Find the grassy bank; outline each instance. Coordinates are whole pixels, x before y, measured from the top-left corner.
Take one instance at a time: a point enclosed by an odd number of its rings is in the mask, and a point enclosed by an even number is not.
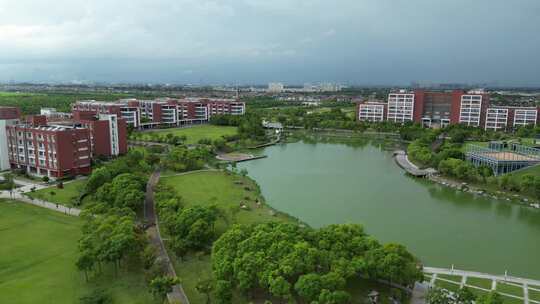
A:
[[[270,221],[299,222],[295,218],[271,209],[265,203],[255,182],[247,177],[229,174],[219,171],[204,171],[175,176],[162,177],[161,182],[174,187],[183,198],[183,205],[187,207],[197,205],[216,205],[225,214],[225,219],[220,218],[216,225],[218,235],[222,233],[230,226],[237,223],[242,224],[261,223]],[[206,303],[206,295],[199,293],[196,288],[198,280],[212,277],[211,257],[207,254],[201,253],[190,253],[181,260],[177,259],[171,252],[177,274],[181,280],[184,289],[192,304],[201,304]],[[352,296],[352,303],[362,303],[368,293],[375,289],[381,293],[381,303],[390,303],[387,296],[392,293],[388,287],[368,280],[354,279],[348,281],[346,289]],[[264,294],[255,294],[253,299],[247,299],[239,294],[235,294],[232,303],[264,303]],[[246,209],[239,208],[241,203],[245,205]]]
[[[189,174],[162,178],[160,182],[173,186],[182,197],[184,206],[203,205],[215,204],[225,215],[227,219],[220,219],[216,225],[217,234],[223,233],[229,226],[235,223],[243,224],[260,223],[270,221],[284,221],[296,222],[294,218],[275,211],[265,205],[255,182],[246,177],[231,175],[219,171],[214,172],[197,172]],[[175,269],[192,304],[205,303],[206,296],[197,292],[196,285],[199,279],[211,277],[210,255],[191,254],[185,257],[183,261],[175,259]],[[238,298],[233,303],[247,303],[244,299]],[[240,203],[244,204],[248,209],[240,209]],[[170,255],[174,260],[174,254]]]
[[[137,304],[154,303],[153,297],[146,291],[146,286],[139,265],[130,266],[121,270],[119,276],[115,276],[112,267],[104,267],[104,274],[95,278],[91,278],[89,283],[85,282],[84,275],[76,269],[75,262],[77,255],[77,242],[80,237],[80,233],[82,222],[79,218],[66,216],[52,211],[14,201],[0,200],[0,238],[2,244],[0,248],[0,303],[8,303],[31,304],[36,303],[67,304],[78,303],[80,297],[88,294],[97,288],[106,290],[113,298],[114,303],[133,303]]]
[[[212,140],[219,139],[227,135],[233,135],[237,134],[237,128],[228,126],[203,125],[200,125],[187,128],[177,128],[165,129],[156,131],[144,132],[138,133],[138,139],[146,141],[150,141],[157,136],[164,137],[168,134],[172,134],[174,136],[186,136],[186,144],[193,144],[197,143],[202,139],[208,139]]]

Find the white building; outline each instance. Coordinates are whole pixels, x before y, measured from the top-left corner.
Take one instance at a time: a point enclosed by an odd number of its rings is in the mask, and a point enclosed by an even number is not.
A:
[[[508,123],[509,109],[507,108],[488,108],[486,114],[485,126],[485,130],[494,130],[492,131],[502,130],[506,129]]]
[[[366,103],[362,103],[358,105],[358,121],[380,122],[384,121],[385,107],[385,103],[368,102]]]
[[[513,125],[514,127],[518,127],[526,125],[536,125],[538,112],[537,108],[531,107],[533,108],[516,108],[514,111]]]
[[[285,88],[283,83],[269,83],[268,86],[267,92],[272,93],[281,93],[283,92]]]
[[[415,98],[415,93],[409,93],[401,89],[401,91],[397,93],[393,93],[389,94],[388,101],[388,109],[387,120],[389,121],[402,123],[406,122],[413,121],[414,106]]]
[[[479,94],[466,94],[461,96],[461,102],[460,109],[459,122],[468,126],[476,126],[476,127],[480,126],[482,103],[483,96]]]
[[[9,152],[7,126],[15,125],[19,123],[20,112],[17,108],[11,107],[0,107],[0,171],[2,171],[10,169]]]

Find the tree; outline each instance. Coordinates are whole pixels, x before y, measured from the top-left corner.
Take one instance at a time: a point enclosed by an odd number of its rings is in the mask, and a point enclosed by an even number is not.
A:
[[[436,287],[432,288],[430,288],[427,294],[426,300],[427,304],[449,304],[450,302],[450,295],[448,291],[447,290]]]
[[[214,288],[214,281],[211,279],[202,279],[197,282],[196,287],[197,291],[202,294],[206,294],[206,304],[210,304],[211,300],[210,296]]]
[[[520,183],[520,187],[521,191],[527,192],[531,192],[534,190],[535,182],[535,176],[531,174],[526,174],[522,176],[521,175]]]
[[[316,301],[320,303],[346,303],[350,297],[343,291],[347,280],[360,274],[369,274],[375,277],[390,279],[395,282],[407,284],[423,276],[417,265],[417,261],[403,246],[392,244],[383,247],[375,240],[364,232],[362,226],[350,224],[340,225],[331,225],[317,230],[288,223],[278,223],[273,222],[256,225],[234,225],[215,242],[212,251],[213,272],[216,279],[231,282],[231,288],[246,293],[262,289],[273,296],[292,301],[292,287],[298,296],[300,301],[308,303]]]
[[[471,291],[471,290],[466,287],[464,287],[460,289],[455,293],[455,301],[454,299],[455,304],[473,304],[476,298],[475,296]]]
[[[344,304],[349,303],[351,298],[349,294],[347,292],[343,291],[336,291],[332,292],[326,289],[324,289],[321,293],[319,297],[319,303],[322,304]]]
[[[175,216],[166,218],[164,225],[171,236],[171,247],[179,257],[183,257],[189,250],[196,250],[203,249],[210,245],[214,237],[214,225],[218,216],[218,209],[214,206],[207,207],[203,206],[194,206],[182,210]]]
[[[85,276],[85,279],[88,283],[89,275],[88,277],[88,272],[93,269],[95,262],[95,257],[93,253],[89,250],[87,249],[80,254],[76,262],[76,267],[80,270],[84,272]]]
[[[294,286],[296,292],[302,297],[310,302],[318,299],[320,294],[323,287],[324,286],[320,275],[313,273],[300,276],[298,280]]]
[[[145,195],[144,193],[146,182],[145,180],[138,176],[130,173],[124,173],[115,177],[110,183],[106,183],[98,189],[96,196],[98,200],[109,203],[116,207],[122,208],[127,207],[135,211],[139,209],[143,204]]]
[[[83,304],[108,304],[112,303],[112,296],[102,289],[93,289],[95,290],[91,293],[87,295],[80,298],[80,303]]]
[[[157,298],[161,300],[165,298],[166,294],[172,291],[172,287],[177,284],[179,283],[179,279],[176,277],[164,276],[160,276],[151,280],[150,285],[149,283],[150,292]]]
[[[42,177],[42,181],[45,183],[48,183],[50,179],[49,178],[49,177],[45,175],[45,176]]]
[[[232,287],[230,282],[225,280],[217,280],[216,282],[215,291],[214,293],[218,304],[227,304],[231,303],[232,297]]]
[[[102,167],[94,170],[88,180],[86,184],[85,189],[86,193],[92,193],[94,192],[100,187],[104,184],[112,180],[111,173],[106,167]]]

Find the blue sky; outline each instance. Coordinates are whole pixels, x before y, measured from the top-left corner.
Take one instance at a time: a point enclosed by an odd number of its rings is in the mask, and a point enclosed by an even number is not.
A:
[[[369,0],[215,0],[119,0],[58,0],[54,1],[0,0],[0,81],[65,81],[74,80],[128,82],[213,83],[263,83],[274,81],[297,83],[325,81],[361,84],[407,84],[413,81],[448,82],[494,82],[511,85],[540,85],[540,1],[536,0]]]

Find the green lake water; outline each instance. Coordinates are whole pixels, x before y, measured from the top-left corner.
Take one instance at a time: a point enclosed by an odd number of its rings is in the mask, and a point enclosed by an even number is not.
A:
[[[367,231],[383,242],[396,242],[404,244],[428,266],[450,268],[453,263],[455,268],[501,274],[506,270],[511,275],[540,279],[540,210],[534,209],[461,192],[420,179],[409,177],[395,164],[391,152],[384,149],[382,144],[364,140],[354,144],[300,142],[268,147],[263,152],[268,158],[238,164],[239,168],[246,168],[250,176],[258,182],[268,204],[277,209],[295,216],[313,227],[317,227],[337,223],[358,223],[364,225]]]

